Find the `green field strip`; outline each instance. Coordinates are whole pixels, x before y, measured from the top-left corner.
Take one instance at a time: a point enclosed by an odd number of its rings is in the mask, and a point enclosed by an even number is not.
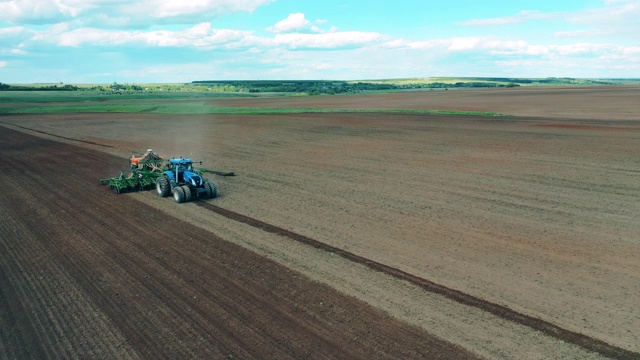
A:
[[[233,114],[248,115],[281,114],[326,113],[381,113],[463,115],[488,116],[492,117],[499,116],[506,116],[506,114],[491,112],[446,110],[410,109],[360,109],[338,108],[269,108],[239,107],[218,107],[196,102],[183,102],[179,103],[162,104],[160,103],[148,104],[133,103],[129,104],[107,104],[103,103],[81,104],[56,104],[21,106],[0,106],[0,114],[45,114],[68,113],[148,113],[186,115],[209,114]]]

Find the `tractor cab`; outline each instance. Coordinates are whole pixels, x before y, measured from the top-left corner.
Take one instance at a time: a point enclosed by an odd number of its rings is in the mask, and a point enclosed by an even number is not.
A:
[[[180,185],[184,184],[189,185],[194,187],[198,187],[202,185],[203,179],[198,173],[194,171],[193,166],[193,161],[188,158],[177,158],[169,160],[168,169],[165,173],[169,179]]]

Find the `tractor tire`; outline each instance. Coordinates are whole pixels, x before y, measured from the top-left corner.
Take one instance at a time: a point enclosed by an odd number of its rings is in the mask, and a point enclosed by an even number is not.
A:
[[[178,186],[173,189],[173,196],[176,202],[177,203],[181,203],[185,202],[185,193],[182,187],[181,187]]]
[[[213,183],[209,182],[205,182],[204,185],[205,190],[206,188],[206,198],[215,198],[217,195],[217,189],[215,185]]]
[[[187,202],[191,201],[192,197],[192,193],[190,188],[186,185],[182,185],[184,186],[181,186],[185,194],[185,202]]]
[[[162,176],[157,178],[156,183],[156,188],[157,194],[161,197],[166,197],[170,194],[171,190],[170,185],[169,187],[169,182],[165,176]]]

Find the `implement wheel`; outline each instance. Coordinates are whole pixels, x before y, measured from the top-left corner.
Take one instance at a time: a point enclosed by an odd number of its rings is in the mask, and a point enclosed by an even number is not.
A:
[[[176,186],[173,190],[173,196],[176,202],[177,203],[181,203],[185,202],[185,193],[182,187]]]
[[[156,183],[156,188],[157,194],[161,197],[167,197],[170,193],[170,188],[169,183],[166,177],[162,176],[157,178]]]

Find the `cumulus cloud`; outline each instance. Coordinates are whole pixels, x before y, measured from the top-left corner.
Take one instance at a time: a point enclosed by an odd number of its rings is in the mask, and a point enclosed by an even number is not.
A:
[[[106,23],[117,24],[124,26],[146,26],[160,22],[164,23],[181,22],[188,18],[191,21],[208,21],[220,15],[242,11],[250,12],[272,0],[146,0],[140,1],[118,0],[11,0],[0,2],[0,20],[10,24],[48,24],[65,21],[82,17],[82,21],[86,23],[97,23],[97,20],[110,20]]]
[[[21,34],[23,34],[30,31],[26,28],[21,26],[13,26],[15,27],[0,28],[0,39],[5,38],[10,38],[15,37]]]
[[[350,32],[339,32],[316,34],[277,34],[275,38],[275,43],[279,45],[283,45],[291,49],[335,49],[359,47],[374,43],[383,40],[383,35],[373,32],[364,32],[352,31]]]
[[[496,18],[474,19],[454,23],[463,26],[502,26],[540,20],[551,20],[562,21],[571,24],[588,28],[585,29],[558,32],[554,35],[560,37],[603,37],[624,34],[636,34],[640,32],[640,0],[604,0],[604,6],[577,11],[554,12],[546,13],[536,10],[527,10],[511,16]]]
[[[589,43],[585,42],[561,45],[544,45],[532,44],[523,40],[506,40],[490,37],[460,37],[445,39],[436,39],[425,41],[412,41],[395,40],[387,42],[383,46],[389,48],[415,50],[446,54],[470,52],[480,54],[489,54],[499,59],[506,58],[520,58],[524,57],[553,58],[583,56],[593,57],[598,56],[604,56],[608,54],[628,54],[633,53],[637,46],[628,47],[610,44]]]
[[[0,54],[5,54],[20,55],[26,53],[21,49],[24,45],[22,44],[34,36],[35,32],[27,28],[19,26],[14,27],[0,28],[0,44],[3,44],[0,47]]]
[[[292,50],[313,49],[323,50],[342,49],[352,49],[379,43],[388,39],[380,33],[355,31],[340,32],[335,29],[331,32],[301,33],[277,33],[272,37],[257,36],[251,31],[213,28],[210,22],[202,22],[182,30],[171,30],[165,29],[151,30],[108,29],[86,26],[78,27],[76,22],[61,22],[42,30],[37,30],[15,27],[0,29],[0,39],[5,38],[12,40],[14,48],[23,43],[27,44],[26,50],[35,49],[41,46],[79,47],[85,46],[110,48],[155,47],[166,47],[189,48],[202,50],[219,49],[229,50],[283,48]],[[297,20],[281,26],[279,31],[296,28],[305,23],[308,30],[312,30],[311,23],[302,17],[288,17]]]
[[[539,11],[535,10],[526,10],[512,16],[498,18],[476,19],[469,20],[455,23],[456,25],[471,26],[495,26],[513,24],[520,23],[532,20],[549,19],[558,16],[558,14],[553,14],[543,13]]]
[[[0,2],[0,20],[4,21],[10,24],[31,23],[47,23],[70,17],[76,16],[79,12],[79,8],[67,4],[62,1],[38,0],[12,0]]]
[[[294,13],[289,15],[286,19],[280,21],[273,26],[266,28],[266,30],[277,34],[288,33],[316,33],[337,32],[338,28],[334,26],[332,26],[327,30],[320,27],[320,25],[324,25],[328,23],[328,20],[324,19],[318,19],[312,22],[307,19],[303,13]]]
[[[272,0],[191,0],[187,1],[181,0],[145,0],[140,2],[122,7],[122,12],[126,14],[138,15],[147,14],[154,18],[179,18],[185,15],[199,15],[208,17],[212,17],[227,13],[232,13],[240,11],[251,11]]]
[[[621,34],[631,35],[640,32],[640,22],[637,21],[640,17],[640,1],[619,1],[613,3],[609,6],[598,9],[591,9],[579,12],[570,13],[566,15],[566,19],[571,23],[589,28],[592,36],[607,36]],[[568,32],[563,34],[571,36],[575,35],[575,33]]]
[[[268,31],[276,33],[284,33],[302,29],[307,27],[310,25],[310,21],[306,19],[304,13],[294,13],[289,15],[286,19],[280,21],[273,26],[267,28]]]
[[[562,64],[584,65],[585,73],[604,65],[617,69],[618,76],[636,76],[640,64],[640,49],[637,36],[640,32],[640,0],[601,0],[601,7],[569,12],[546,13],[536,10],[522,11],[508,17],[466,20],[455,24],[461,26],[500,26],[537,21],[563,22],[560,32],[544,34],[546,28],[530,26],[520,31],[501,36],[464,36],[448,38],[417,38],[415,32],[410,39],[396,38],[372,31],[341,31],[328,20],[308,18],[303,12],[292,13],[263,31],[215,28],[215,17],[236,12],[251,12],[272,0],[0,0],[0,54],[5,62],[0,65],[9,76],[16,76],[7,69],[21,63],[32,63],[31,70],[47,68],[51,58],[59,59],[59,67],[68,71],[68,54],[73,53],[82,65],[92,61],[105,65],[114,59],[128,60],[129,64],[119,69],[105,66],[102,70],[134,79],[144,70],[150,76],[155,71],[181,70],[180,77],[184,78],[197,67],[203,73],[215,67],[215,77],[250,78],[271,74],[280,78],[312,77],[357,78],[414,76],[439,74],[476,76],[478,69],[497,69],[501,74],[519,70],[523,76],[534,76],[547,68],[533,68],[539,66],[557,69],[572,70]],[[185,58],[195,59],[184,69],[176,64]],[[170,57],[175,53],[183,54],[179,60]],[[533,28],[536,34],[527,34],[526,30]],[[559,75],[572,76],[569,72]],[[29,56],[37,53],[45,56]]]
[[[39,35],[36,40],[67,47],[77,47],[82,45],[97,46],[116,46],[143,45],[153,47],[191,47],[208,49],[226,45],[233,42],[239,42],[251,36],[251,32],[226,29],[213,29],[209,23],[201,23],[182,31],[175,31],[161,30],[144,32],[140,31],[108,30],[93,28],[66,29],[53,27],[46,32]]]

